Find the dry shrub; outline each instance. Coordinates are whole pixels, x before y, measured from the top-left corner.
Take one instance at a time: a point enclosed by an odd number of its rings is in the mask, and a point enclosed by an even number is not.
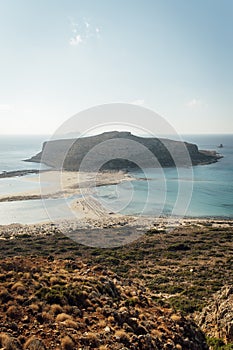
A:
[[[59,284],[60,281],[59,278],[55,277],[57,276],[53,276],[51,277],[50,278],[50,284],[53,285]]]
[[[66,319],[63,323],[63,325],[67,327],[68,328],[77,329],[78,327],[78,326],[77,322],[76,322],[71,319]]]
[[[176,349],[178,350],[182,350],[182,346],[180,344],[176,344]]]
[[[0,344],[4,349],[5,350],[21,350],[21,347],[18,341],[7,334],[5,333],[1,333],[0,336]]]
[[[45,311],[43,311],[42,314],[42,318],[44,322],[48,322],[53,321],[53,316],[49,313]]]
[[[22,282],[18,281],[19,282],[14,283],[12,287],[11,288],[12,291],[16,291],[18,294],[22,294],[25,293],[25,287]]]
[[[118,312],[120,313],[127,312],[128,314],[128,309],[124,306],[123,306],[119,308]]]
[[[102,308],[100,307],[96,307],[96,312],[98,313],[102,313]]]
[[[174,322],[178,322],[181,321],[182,318],[181,315],[176,314],[172,314],[171,317],[171,318]]]
[[[72,317],[69,315],[65,313],[61,313],[57,315],[56,320],[58,322],[63,322],[69,319],[70,320],[72,320]]]
[[[39,305],[35,303],[31,303],[33,304],[30,304],[29,308],[34,314],[39,312]]]
[[[65,336],[61,341],[61,344],[62,350],[73,350],[75,349],[75,345],[73,341],[69,336]]]
[[[133,295],[132,294],[132,290],[128,287],[127,286],[124,290],[125,295],[132,297]]]
[[[140,313],[138,318],[142,321],[145,321],[147,319],[145,315],[142,313]]]
[[[6,304],[8,301],[12,299],[12,297],[8,291],[5,287],[1,287],[0,290],[0,299],[2,304]]]
[[[56,315],[61,314],[63,310],[61,306],[58,304],[52,304],[50,310],[52,314]]]
[[[4,333],[0,333],[0,345],[4,347],[5,347],[7,343],[7,341],[8,343],[11,338],[8,334]]]
[[[131,301],[135,304],[139,304],[140,302],[140,300],[138,296],[133,296],[131,299]]]
[[[114,316],[109,316],[108,318],[108,322],[112,324],[116,323],[115,322],[115,320]]]
[[[107,325],[106,320],[102,319],[100,319],[98,323],[98,326],[102,328],[106,327],[106,323]]]
[[[20,281],[18,281],[14,283],[11,288],[12,291],[16,290],[20,287],[24,287],[23,283]]]
[[[92,347],[97,347],[99,344],[98,338],[96,334],[92,332],[87,332],[86,334],[86,338],[88,342],[88,344]]]
[[[162,339],[163,335],[163,333],[157,329],[152,329],[151,331],[151,335],[159,339]]]
[[[26,272],[23,274],[23,278],[27,279],[27,280],[31,278],[31,276],[30,272]]]
[[[21,295],[17,295],[15,298],[15,302],[20,305],[22,305],[24,303],[25,299],[26,298]]]
[[[9,306],[6,312],[7,316],[13,319],[16,319],[21,317],[21,311],[14,305],[10,305],[12,306]]]
[[[115,333],[115,337],[118,339],[120,339],[120,341],[129,341],[129,335],[123,330],[117,330]]]
[[[35,338],[34,336],[30,338],[29,338],[24,345],[24,350],[46,350],[46,348],[44,344],[41,339]]]

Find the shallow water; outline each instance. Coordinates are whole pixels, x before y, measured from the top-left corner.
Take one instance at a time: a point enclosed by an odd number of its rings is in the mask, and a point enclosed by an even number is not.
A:
[[[208,149],[220,151],[225,156],[218,163],[202,166],[197,166],[190,169],[180,169],[178,173],[176,168],[156,169],[146,169],[147,182],[143,172],[135,172],[131,174],[138,180],[115,185],[97,188],[96,196],[109,211],[118,211],[123,214],[144,215],[172,215],[200,217],[226,217],[233,218],[233,135],[187,135],[182,138],[186,141],[196,143],[200,149]],[[22,159],[28,158],[40,151],[42,142],[46,140],[46,136],[21,138],[13,136],[8,137],[4,136],[0,141],[0,171],[6,171],[24,169],[38,169],[40,164],[23,162]],[[33,223],[50,221],[47,212],[41,200],[32,200],[16,202],[0,203],[0,224],[7,224],[16,222],[23,223]],[[27,192],[39,188],[39,182],[29,180],[39,175],[32,175],[16,178],[0,179],[0,195],[11,195],[18,192]],[[64,200],[56,199],[46,200],[46,206],[53,207],[54,218],[70,218]],[[221,142],[225,148],[218,149],[217,147]],[[74,198],[70,198],[67,202],[71,202]]]
[[[45,199],[44,201],[40,200],[32,200],[9,202],[4,202],[0,203],[0,224],[5,225],[13,223],[27,224],[44,223],[53,221],[58,220],[64,220],[75,219],[79,218],[79,214],[71,212],[69,204],[73,201],[75,197],[66,200],[62,199]],[[53,213],[53,217],[50,217],[49,213]],[[53,208],[51,212],[51,208]]]
[[[108,186],[98,189],[97,197],[108,210],[117,211],[123,214],[140,215],[170,215],[200,217],[226,217],[233,218],[233,135],[187,135],[183,137],[184,140],[198,144],[199,149],[215,150],[225,156],[216,163],[208,165],[196,166],[191,169],[180,169],[179,175],[176,168],[154,169],[147,169],[147,174],[148,182],[141,179],[146,177],[142,172],[132,172],[132,175],[139,179],[131,183],[131,186],[127,183],[114,186]],[[221,149],[216,147],[221,143],[225,146]]]
[[[30,176],[16,177],[8,178],[4,178],[0,179],[0,192],[1,196],[6,196],[23,192],[26,192],[34,190],[38,190],[40,189],[40,185],[38,179],[38,175],[36,174],[30,174]]]

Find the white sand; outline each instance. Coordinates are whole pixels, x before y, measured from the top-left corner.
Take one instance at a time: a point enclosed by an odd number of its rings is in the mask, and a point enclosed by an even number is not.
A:
[[[40,188],[29,191],[19,192],[13,194],[8,196],[4,195],[0,196],[0,201],[19,200],[24,200],[33,199],[30,197],[38,197],[53,198],[66,197],[71,196],[77,194],[83,194],[92,193],[94,188],[100,186],[117,184],[123,181],[130,181],[134,179],[127,174],[121,171],[117,172],[89,173],[79,172],[57,171],[47,171],[41,173],[36,178],[35,176],[31,177],[30,176],[26,177],[27,180],[35,182],[40,183]]]

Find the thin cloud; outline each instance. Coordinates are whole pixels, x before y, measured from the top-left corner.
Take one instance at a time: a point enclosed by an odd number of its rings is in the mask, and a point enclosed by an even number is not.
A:
[[[83,40],[80,34],[77,35],[71,38],[69,42],[71,46],[77,46],[83,42]]]
[[[72,46],[78,46],[85,43],[91,38],[96,38],[96,39],[100,38],[100,28],[96,26],[95,26],[88,20],[84,18],[82,18],[82,19],[78,21],[71,19],[69,19],[71,28],[72,35],[70,39],[69,40],[69,44]]]
[[[201,107],[205,105],[204,104],[200,99],[194,98],[193,99],[189,101],[186,103],[186,107],[191,108]]]

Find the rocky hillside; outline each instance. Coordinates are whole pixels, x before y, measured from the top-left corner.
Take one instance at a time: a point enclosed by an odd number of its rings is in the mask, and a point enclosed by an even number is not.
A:
[[[208,348],[203,334],[197,327],[194,322],[185,318],[179,313],[169,309],[159,307],[151,300],[150,295],[142,284],[120,278],[116,273],[97,265],[89,267],[79,259],[75,261],[67,260],[57,260],[42,258],[25,258],[15,257],[1,261],[0,278],[1,282],[0,299],[1,306],[0,317],[0,344],[5,349],[24,350],[37,349],[62,349],[66,350],[77,349],[182,349],[204,350]]]
[[[194,144],[180,142],[167,139],[149,138],[138,137],[133,135],[129,132],[120,132],[115,131],[111,132],[106,132],[100,135],[87,137],[83,138],[62,140],[55,140],[44,143],[42,151],[28,160],[32,162],[42,162],[56,168],[63,168],[67,170],[79,170],[81,162],[89,151],[89,158],[83,170],[91,171],[93,167],[98,166],[98,162],[104,162],[102,169],[107,170],[111,169],[115,170],[137,168],[136,162],[145,168],[149,168],[159,166],[166,167],[178,165],[182,165],[187,166],[192,165],[212,163],[217,161],[219,157],[215,152],[199,151],[197,146]],[[100,147],[94,151],[96,146]]]
[[[187,222],[173,230],[166,231],[162,223],[154,226],[135,242],[118,248],[110,249],[93,248],[77,244],[61,233],[53,224],[0,226],[1,253],[0,266],[0,350],[11,350],[51,350],[104,349],[109,350],[122,349],[172,349],[208,349],[202,332],[206,332],[211,350],[232,350],[230,338],[232,322],[232,287],[227,287],[215,294],[225,284],[232,286],[233,252],[233,222],[211,221]],[[200,312],[195,321],[203,331],[192,321],[193,314]],[[118,235],[118,227],[111,227],[112,232]],[[83,228],[79,230],[85,234],[91,230]],[[108,231],[107,227],[99,231]],[[223,340],[229,342],[225,346]]]
[[[202,329],[209,337],[217,339],[222,339],[226,343],[233,343],[233,286],[228,285],[225,286],[213,296],[213,299],[209,303],[202,311],[201,313],[196,316],[196,320]]]

